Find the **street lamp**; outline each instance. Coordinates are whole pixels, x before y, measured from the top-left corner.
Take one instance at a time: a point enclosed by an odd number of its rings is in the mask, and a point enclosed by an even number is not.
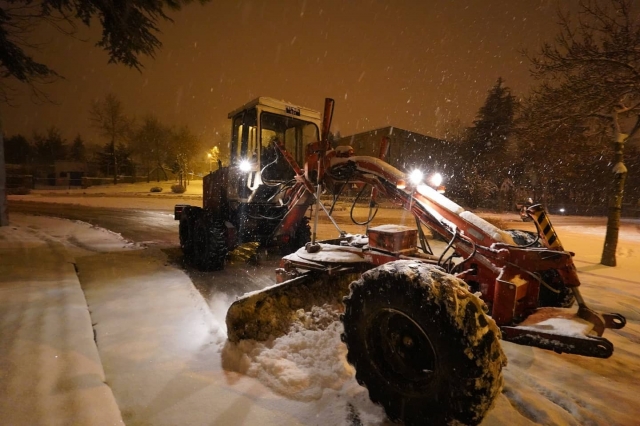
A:
[[[216,146],[212,146],[214,147],[207,152],[207,156],[209,160],[209,171],[212,172],[212,166],[213,162],[217,162],[219,167],[221,166],[220,159],[220,152],[218,147]]]

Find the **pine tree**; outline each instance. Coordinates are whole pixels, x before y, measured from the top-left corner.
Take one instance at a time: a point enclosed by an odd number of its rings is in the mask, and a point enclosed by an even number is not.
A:
[[[27,139],[23,135],[17,134],[5,139],[4,141],[5,159],[8,164],[25,164],[30,161],[32,148]]]
[[[86,148],[84,142],[79,134],[78,134],[72,143],[69,152],[69,159],[73,161],[80,162],[84,162],[86,159]]]
[[[46,135],[34,134],[34,145],[33,147],[35,159],[38,163],[45,165],[52,165],[57,161],[65,160],[67,157],[68,146],[66,140],[62,137],[61,130],[52,125],[47,131]]]
[[[479,110],[473,127],[469,128],[466,133],[464,142],[458,146],[460,157],[463,161],[461,176],[461,193],[467,204],[475,208],[481,200],[491,198],[498,190],[503,180],[510,176],[511,158],[509,151],[510,137],[513,131],[514,119],[517,103],[509,88],[505,86],[503,78],[499,78],[488,94],[485,102]]]

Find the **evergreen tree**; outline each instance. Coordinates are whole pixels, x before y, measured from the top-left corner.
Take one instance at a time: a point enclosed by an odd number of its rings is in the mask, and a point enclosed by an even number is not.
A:
[[[54,126],[52,126],[47,131],[46,135],[34,134],[34,146],[33,146],[35,161],[44,165],[51,165],[58,161],[65,160],[67,157],[68,146],[66,140],[63,138],[60,130]]]
[[[79,134],[78,134],[72,143],[69,152],[69,159],[78,162],[82,162],[86,161],[86,148],[84,142]]]
[[[27,139],[19,134],[4,139],[5,161],[9,164],[25,164],[30,161],[32,153],[32,149]]]
[[[517,103],[509,88],[505,86],[503,78],[498,78],[497,82],[489,92],[484,104],[479,110],[473,127],[468,129],[464,142],[457,147],[460,149],[459,156],[463,161],[461,173],[461,195],[468,205],[476,208],[481,201],[494,197],[504,180],[511,177],[512,162],[510,152],[510,139],[514,126],[514,117],[517,107]]]
[[[497,82],[489,92],[484,104],[479,110],[474,126],[470,130],[468,147],[472,162],[484,173],[503,174],[509,163],[508,145],[510,136],[513,130],[516,101],[509,88],[505,86],[503,78],[498,78]],[[497,179],[491,179],[497,183]]]

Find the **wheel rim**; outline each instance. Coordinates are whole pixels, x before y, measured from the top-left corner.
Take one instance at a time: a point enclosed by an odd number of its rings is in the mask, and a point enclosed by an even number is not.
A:
[[[371,360],[380,375],[390,384],[397,387],[399,391],[405,393],[409,391],[420,391],[431,384],[436,375],[438,362],[435,350],[425,330],[408,316],[402,312],[392,309],[382,309],[372,318],[368,332],[368,346],[372,355]]]

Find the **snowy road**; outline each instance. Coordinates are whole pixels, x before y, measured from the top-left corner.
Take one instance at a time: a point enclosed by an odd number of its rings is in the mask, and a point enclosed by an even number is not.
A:
[[[183,271],[174,264],[176,253],[171,250],[170,227],[178,225],[170,219],[159,217],[157,224],[149,226],[141,238],[127,238],[136,241],[159,241],[143,250],[141,246],[77,256],[80,279],[90,307],[106,377],[127,424],[323,424],[386,424],[381,410],[368,401],[365,390],[355,383],[352,368],[346,364],[337,324],[323,331],[305,330],[285,336],[268,345],[246,342],[237,346],[227,343],[223,318],[231,298],[228,292],[236,288],[234,282],[244,284],[238,291],[260,286],[271,279],[272,267],[268,261],[259,266],[237,264],[223,272],[200,275],[200,289],[196,272]],[[623,330],[609,330],[604,334],[616,347],[611,359],[597,359],[559,354],[503,342],[509,363],[505,370],[505,388],[482,425],[635,425],[640,417],[640,407],[636,401],[640,388],[640,235],[636,221],[623,224],[618,252],[619,267],[609,268],[598,264],[604,236],[604,219],[551,218],[566,248],[576,252],[576,262],[586,301],[598,310],[624,314],[629,322]],[[112,220],[112,231],[125,234],[120,228],[128,219]],[[499,216],[497,220],[510,221],[510,216]],[[25,217],[24,226],[36,219]]]

